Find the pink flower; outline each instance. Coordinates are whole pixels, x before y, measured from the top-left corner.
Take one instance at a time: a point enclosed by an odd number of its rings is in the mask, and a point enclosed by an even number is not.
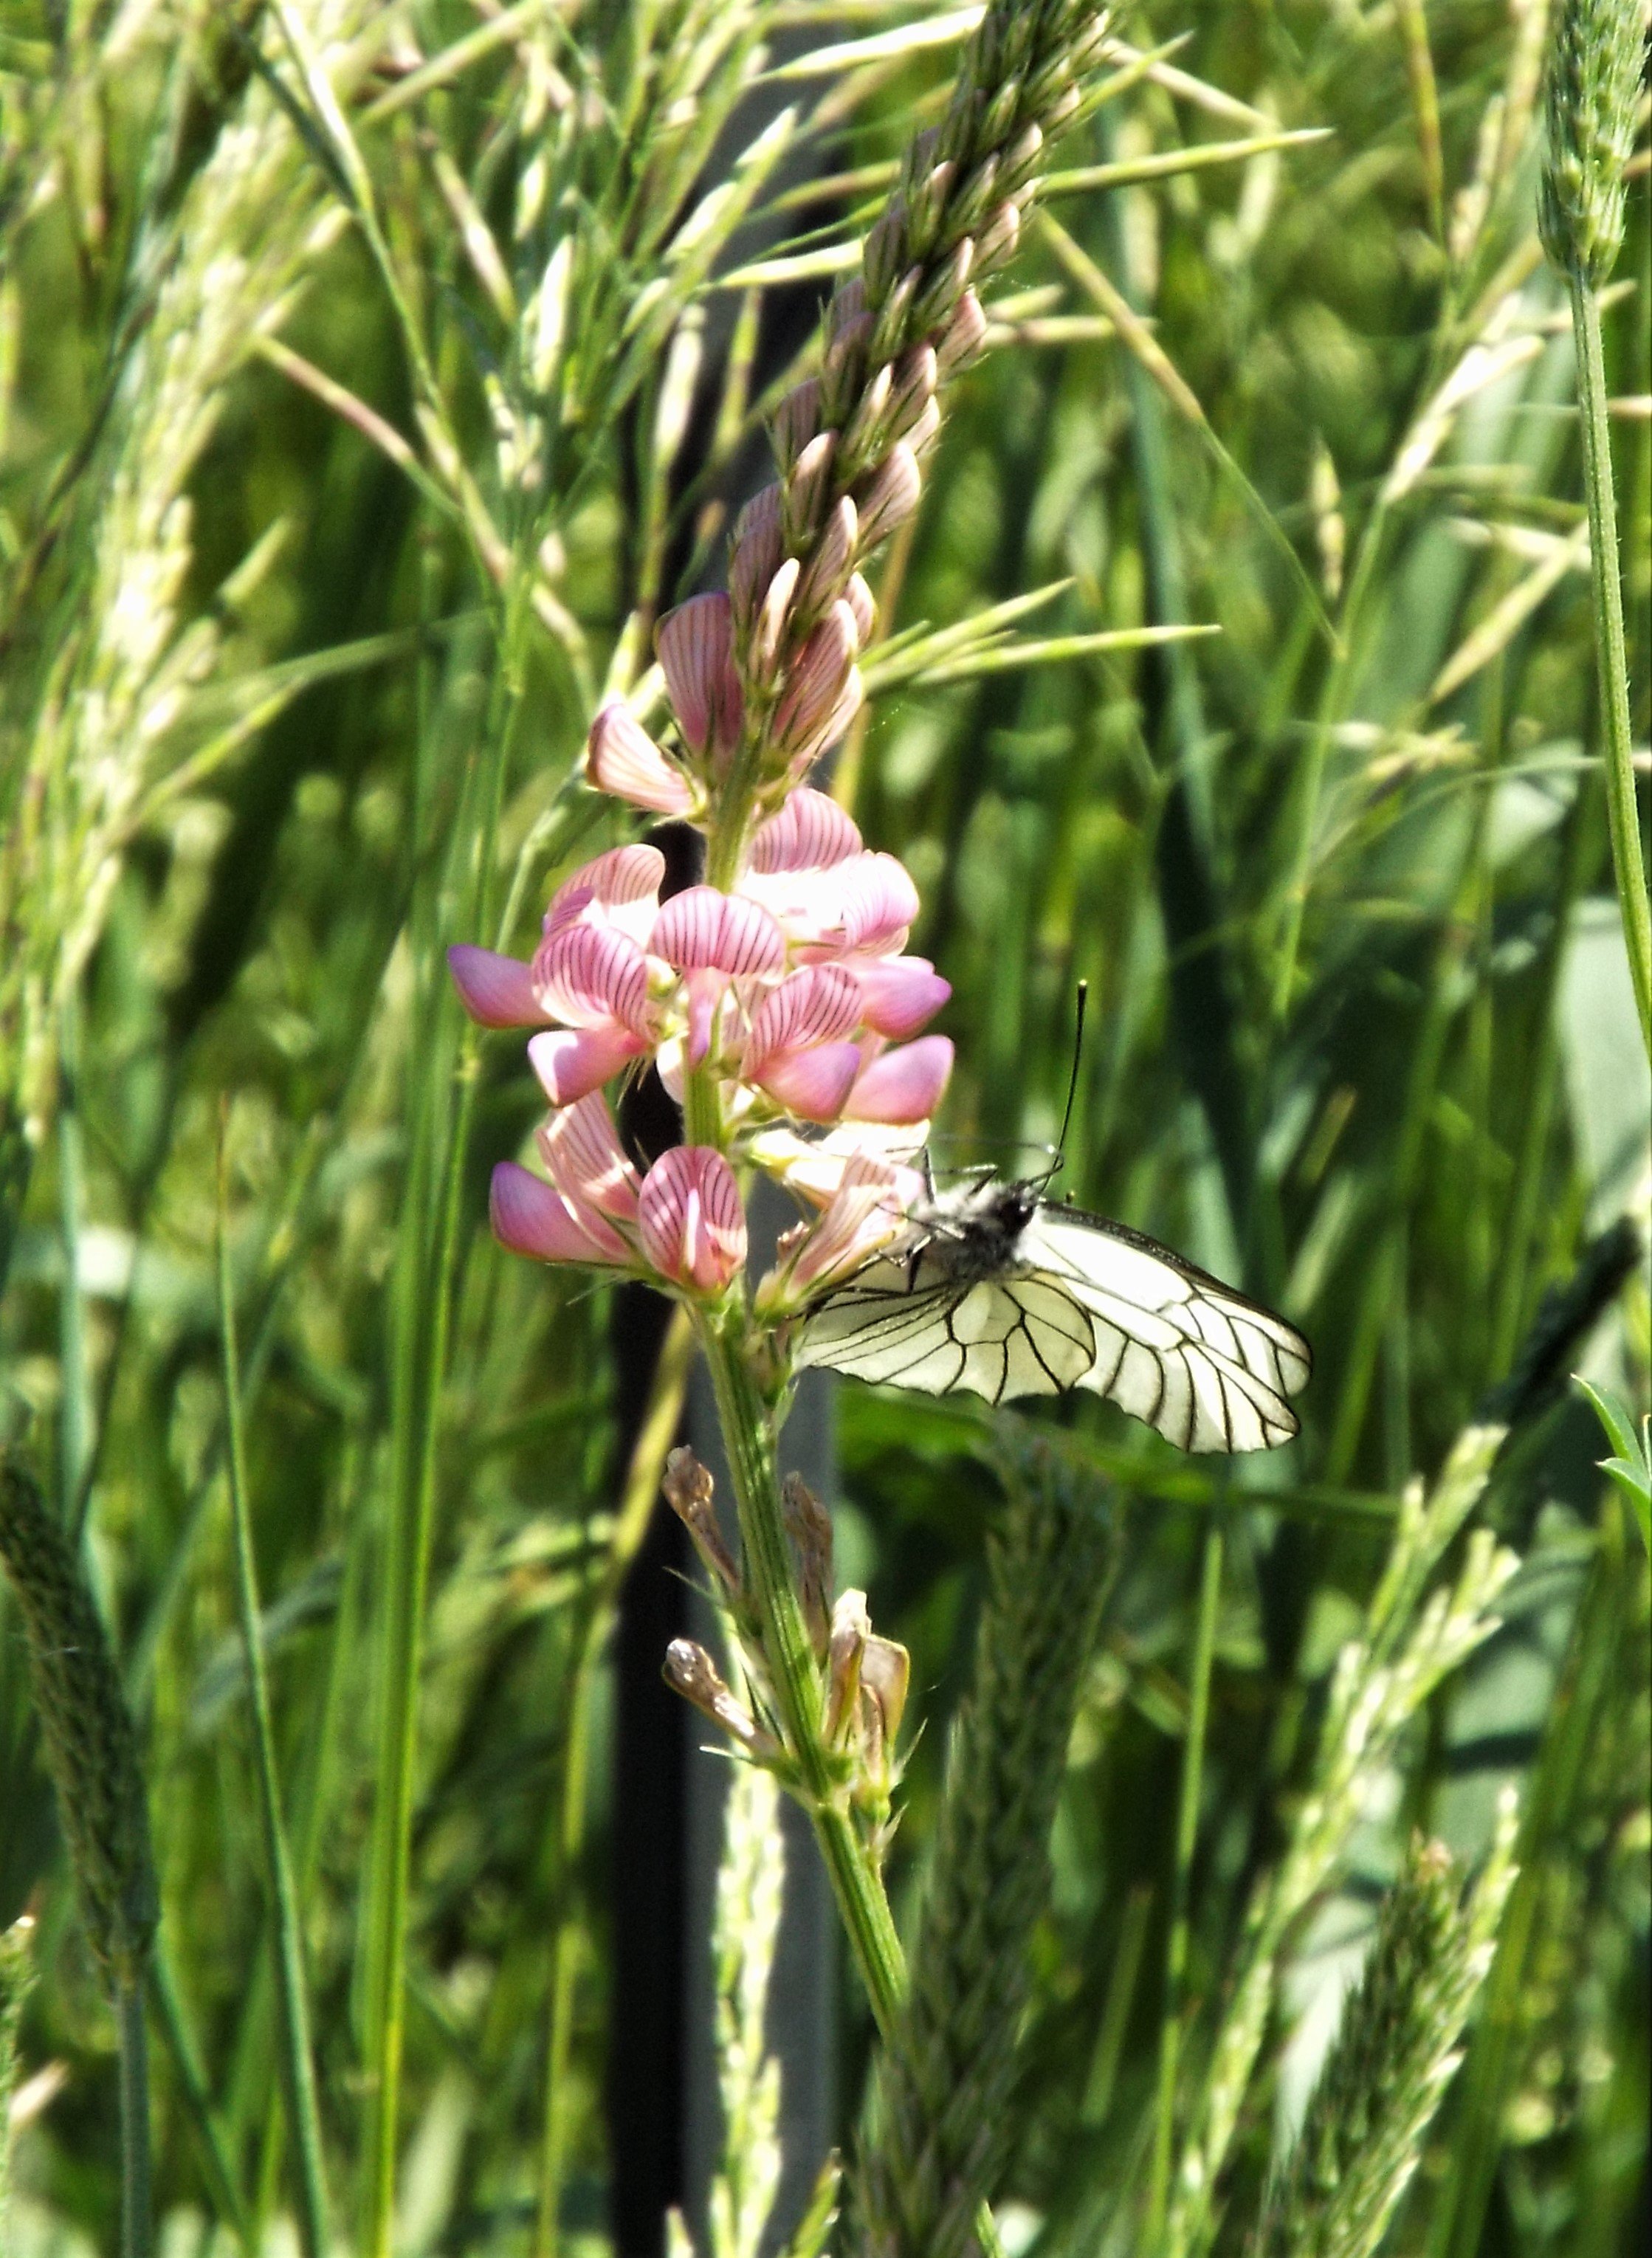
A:
[[[635,1260],[628,1245],[594,1206],[574,1199],[514,1162],[504,1162],[494,1168],[490,1190],[490,1216],[494,1236],[510,1250],[542,1261],[624,1266]]]
[[[808,1121],[830,1122],[839,1116],[862,1064],[858,1046],[848,1040],[862,1018],[861,998],[856,983],[835,966],[806,967],[769,991],[754,1016],[742,1063],[742,1075],[792,1113]]]
[[[594,1026],[569,1031],[545,1032],[534,1037],[528,1045],[528,1058],[550,1104],[560,1106],[571,1104],[595,1090],[649,1047],[646,1038],[610,1020]]]
[[[536,1133],[536,1141],[553,1183],[572,1202],[581,1203],[615,1222],[630,1223],[636,1219],[640,1185],[636,1172],[620,1147],[606,1101],[597,1094],[562,1106]]]
[[[853,1120],[908,1125],[930,1118],[938,1106],[951,1072],[954,1047],[946,1036],[929,1036],[877,1055],[865,1067],[849,1095],[845,1111]]]
[[[869,1152],[853,1152],[844,1167],[838,1187],[822,1215],[812,1225],[800,1225],[783,1235],[777,1247],[779,1260],[759,1284],[755,1302],[760,1313],[770,1317],[800,1307],[832,1284],[853,1274],[894,1241],[906,1227],[907,1212],[922,1184],[912,1171],[901,1169]]]
[[[773,917],[756,902],[700,884],[674,896],[660,908],[649,943],[650,952],[681,971],[708,968],[734,978],[745,976],[779,976],[785,968],[785,938]]]
[[[656,848],[638,844],[613,849],[577,870],[555,893],[543,921],[544,939],[566,926],[578,923],[617,928],[640,946],[645,943],[658,910],[658,893],[665,875],[664,857]]]
[[[622,699],[612,699],[600,709],[590,732],[586,749],[586,771],[594,787],[640,807],[670,816],[684,816],[699,804],[691,784],[645,732]]]
[[[447,950],[450,970],[465,1012],[478,1025],[493,1029],[544,1026],[549,1015],[542,1009],[535,994],[531,965],[481,947],[461,944]]]
[[[746,1225],[738,1187],[727,1161],[714,1148],[681,1146],[667,1152],[654,1164],[642,1182],[638,1205],[638,1225],[643,1251],[653,1267],[670,1282],[700,1295],[715,1295],[727,1288],[744,1265],[747,1250]]]
[[[847,967],[860,987],[863,1023],[881,1035],[902,1040],[913,1034],[951,998],[950,983],[936,973],[928,960],[902,955],[851,959]]]

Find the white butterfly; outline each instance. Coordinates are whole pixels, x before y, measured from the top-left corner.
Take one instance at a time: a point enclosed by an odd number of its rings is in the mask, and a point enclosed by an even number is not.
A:
[[[823,1297],[806,1315],[795,1362],[937,1395],[968,1389],[993,1402],[1086,1387],[1117,1403],[1186,1452],[1244,1451],[1274,1446],[1294,1437],[1300,1424],[1287,1399],[1305,1386],[1313,1361],[1308,1344],[1289,1324],[1165,1247],[1116,1222],[1042,1200],[1032,1184],[992,1182],[941,1194],[913,1213],[910,1235]]]

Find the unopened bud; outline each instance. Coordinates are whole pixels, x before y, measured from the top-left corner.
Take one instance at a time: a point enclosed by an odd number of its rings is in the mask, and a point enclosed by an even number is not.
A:
[[[858,649],[858,632],[852,611],[845,600],[835,600],[816,628],[811,632],[791,667],[787,689],[776,715],[773,735],[776,745],[795,751],[822,728],[835,706],[852,670]]]
[[[869,234],[862,252],[862,273],[867,306],[880,309],[909,258],[906,242],[906,211],[904,199],[897,195]]]
[[[796,557],[785,557],[772,577],[757,611],[750,639],[749,665],[755,684],[772,688],[781,649],[801,567]]]
[[[883,1750],[891,1750],[898,1735],[910,1685],[911,1657],[903,1644],[872,1635],[867,1640],[861,1661],[861,1685],[864,1705],[875,1707]]]
[[[867,312],[864,286],[859,275],[837,286],[828,309],[827,321],[829,338],[834,342],[853,324],[863,317]]]
[[[1017,73],[997,81],[982,112],[979,130],[981,143],[995,146],[1003,142],[1020,111],[1024,98],[1024,84]]]
[[[826,354],[821,373],[820,415],[823,426],[838,427],[847,420],[864,381],[868,348],[876,325],[872,314],[858,309],[834,334]]]
[[[858,515],[853,500],[842,495],[827,516],[798,590],[797,611],[804,621],[824,610],[844,590],[854,564],[858,534]]]
[[[801,450],[782,490],[782,535],[788,550],[798,550],[820,521],[831,492],[833,465],[837,446],[836,432],[823,430]]]
[[[1031,179],[1041,165],[1046,137],[1036,124],[1029,124],[1017,136],[1003,153],[1000,173],[1000,184],[1005,191],[1013,191]]]
[[[876,618],[876,605],[868,583],[859,572],[852,574],[844,591],[844,599],[848,604],[855,621],[859,650],[865,650],[871,641]]]
[[[786,1476],[782,1493],[785,1525],[798,1556],[799,1594],[806,1623],[819,1658],[826,1659],[830,1637],[829,1610],[833,1583],[833,1528],[831,1516],[797,1473]]]
[[[772,483],[747,503],[736,521],[729,572],[729,591],[737,642],[743,642],[750,631],[754,616],[784,556],[781,530],[781,487]]]
[[[894,387],[894,370],[887,361],[877,368],[861,389],[842,434],[840,477],[853,477],[860,465],[877,452]]]
[[[921,494],[921,475],[915,455],[907,442],[897,443],[867,483],[858,500],[860,550],[864,557],[914,512]]]
[[[932,446],[939,433],[942,419],[939,401],[932,396],[924,405],[907,434],[905,443],[917,460],[921,461]]]
[[[1013,256],[1018,244],[1021,216],[1014,202],[1006,199],[996,208],[975,242],[975,270],[984,274],[1002,265]]]
[[[783,474],[789,477],[800,453],[819,430],[820,380],[811,377],[793,388],[782,401],[775,415],[773,430],[776,454]]]
[[[990,152],[975,167],[949,201],[949,220],[954,230],[960,234],[975,232],[997,198],[1001,164],[997,152]]]
[[[945,264],[934,273],[911,307],[911,325],[925,336],[942,330],[955,309],[973,270],[975,251],[973,239],[967,237],[960,241]]]
[[[966,289],[936,345],[938,380],[944,380],[973,359],[982,347],[988,325],[986,316],[974,289]]]
[[[874,361],[892,357],[904,346],[913,327],[913,306],[924,287],[924,271],[917,266],[909,266],[887,294],[876,315],[866,348],[869,358]]]
[[[668,1456],[662,1488],[669,1504],[686,1527],[703,1565],[730,1595],[740,1590],[739,1571],[721,1534],[713,1503],[713,1481],[711,1473],[686,1446],[678,1446]]]
[[[932,166],[910,196],[910,217],[908,224],[908,245],[910,256],[926,257],[935,243],[944,221],[948,217],[948,203],[957,167],[948,160]]]

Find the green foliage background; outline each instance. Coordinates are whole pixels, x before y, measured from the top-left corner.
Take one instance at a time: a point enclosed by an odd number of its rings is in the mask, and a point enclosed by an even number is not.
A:
[[[1536,0],[1140,8],[1120,32],[1143,48],[1186,31],[1170,82],[1140,78],[1062,145],[1067,167],[1323,127],[1324,137],[1048,207],[1190,387],[1199,420],[1116,330],[1078,260],[1035,226],[996,321],[999,345],[956,389],[921,515],[883,568],[886,619],[941,628],[1037,587],[1053,592],[1017,632],[1039,638],[1181,618],[1221,633],[1161,662],[1092,651],[942,678],[940,660],[877,700],[838,779],[870,842],[899,853],[925,897],[915,944],[955,997],[943,1021],[960,1054],[945,1126],[964,1158],[1054,1136],[1076,983],[1092,1012],[1063,1183],[1286,1310],[1318,1362],[1300,1444],[1258,1462],[1191,1465],[1095,1406],[1074,1423],[1120,1488],[1124,1555],[1069,1753],[1017,2098],[1017,2231],[1041,2254],[1141,2247],[1189,1656],[1207,1528],[1226,1532],[1190,1907],[1183,2049],[1197,2067],[1221,2013],[1243,1903],[1278,1857],[1337,1647],[1358,1628],[1405,1483],[1431,1474],[1507,1371],[1546,1288],[1627,1208],[1645,1210],[1647,1095],[1605,843],[1570,337],[1535,238]],[[358,225],[271,273],[211,386],[216,419],[182,481],[193,515],[174,636],[211,635],[181,664],[159,726],[171,783],[70,884],[18,863],[0,948],[65,967],[31,1052],[8,1019],[5,1133],[33,1140],[0,1327],[4,1414],[74,1522],[143,1725],[172,1997],[157,2027],[158,2190],[167,2213],[214,2209],[181,2034],[248,2206],[290,2207],[275,2018],[225,1482],[214,1272],[221,1118],[279,1754],[311,1966],[324,2128],[340,2221],[354,2222],[366,2153],[386,1736],[393,1730],[396,1596],[430,1421],[434,1504],[418,1698],[400,2248],[500,2253],[527,2247],[541,2131],[547,2002],[557,1922],[572,1901],[581,1942],[570,2221],[594,2233],[602,2134],[605,1699],[588,1749],[592,1828],[579,1873],[557,1846],[574,1678],[614,1536],[615,1376],[603,1296],[501,1255],[485,1225],[486,1173],[521,1147],[537,1100],[514,1039],[463,1049],[438,948],[521,877],[519,946],[560,871],[620,834],[578,792],[563,792],[618,643],[646,657],[647,619],[713,568],[727,508],[762,475],[727,356],[758,344],[762,382],[807,346],[817,282],[704,291],[706,345],[684,452],[657,448],[660,373],[672,324],[703,294],[638,228],[566,309],[564,402],[539,514],[513,502],[496,410],[515,398],[507,323],[479,228],[519,295],[544,231],[513,237],[512,198],[537,137],[610,104],[561,180],[571,210],[627,176],[635,211],[675,211],[650,153],[684,130],[627,91],[656,85],[719,13],[712,7],[510,10],[508,35],[429,92],[373,111],[427,59],[498,18],[444,0],[357,15],[365,59],[347,103],[430,394]],[[1414,1824],[1485,1850],[1498,1786],[1526,1781],[1525,1871],[1474,2040],[1393,2232],[1393,2248],[1446,2257],[1627,2251],[1644,2209],[1648,1974],[1646,1560],[1596,1470],[1594,1414],[1574,1394],[1527,1424],[1482,1510],[1519,1559],[1501,1629],[1427,1705],[1333,1892],[1293,1938],[1269,2061],[1234,2175],[1236,2218]],[[46,743],[45,805],[71,767],[131,757],[132,718],[52,738],[55,669],[104,603],[149,256],[184,262],[201,239],[165,236],[234,130],[296,65],[255,4],[0,11],[0,561],[8,580],[0,821],[19,842]],[[968,1409],[838,1392],[841,1546],[853,1551],[880,1629],[911,1644],[926,1732],[908,1773],[897,1897],[918,1872],[965,1669],[995,1492]],[[0,1921],[39,1914],[22,2073],[58,2078],[18,2137],[20,2251],[111,2247],[113,2035],[75,1921],[10,1615],[0,1617]],[[1651,453],[1644,104],[1629,237],[1607,315],[1637,744],[1644,747]],[[895,153],[952,67],[946,45],[840,75],[847,90],[766,195]],[[781,56],[923,18],[921,10],[730,5]],[[1649,1350],[1644,1269],[1578,1353],[1591,1375],[1643,1404]],[[281,195],[247,212],[245,253],[339,208],[326,150],[293,139]],[[412,443],[437,501],[274,359],[246,349],[276,335]],[[496,587],[440,494],[459,489],[430,436],[430,398],[501,531]],[[1410,476],[1395,475],[1443,386],[1472,351],[1500,355]],[[670,320],[628,373],[613,309],[669,272]],[[688,149],[684,182],[721,176],[774,94],[713,148]],[[720,271],[776,253],[781,217],[715,245]],[[854,185],[783,215],[853,233]],[[436,1225],[457,1201],[450,1340]],[[496,834],[486,817],[487,752],[510,729]],[[468,1144],[453,1143],[452,1075],[473,1075]]]

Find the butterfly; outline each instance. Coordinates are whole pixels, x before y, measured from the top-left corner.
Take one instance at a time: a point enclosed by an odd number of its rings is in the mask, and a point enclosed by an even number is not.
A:
[[[912,1211],[908,1235],[819,1299],[805,1315],[794,1362],[937,1395],[968,1389],[992,1403],[1084,1387],[1119,1404],[1185,1452],[1244,1451],[1278,1446],[1299,1431],[1288,1399],[1307,1383],[1313,1361],[1308,1343],[1287,1323],[1161,1245],[1117,1222],[1043,1199],[1037,1183],[992,1180],[938,1193]]]

